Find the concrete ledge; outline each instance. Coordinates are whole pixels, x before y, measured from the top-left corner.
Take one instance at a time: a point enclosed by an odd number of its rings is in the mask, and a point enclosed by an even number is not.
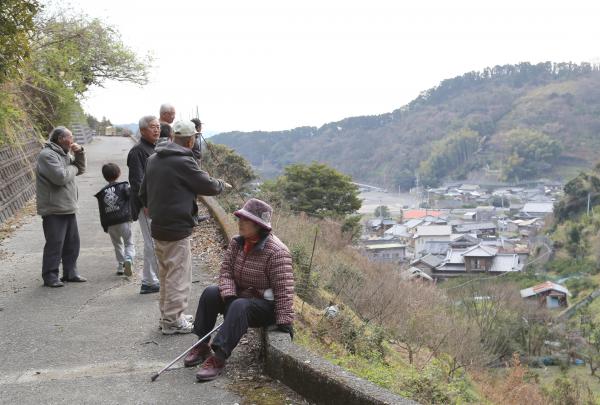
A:
[[[280,332],[263,332],[263,347],[266,373],[271,377],[279,380],[306,398],[319,404],[336,405],[365,405],[370,404],[385,405],[412,405],[417,403],[399,396],[372,383],[362,379],[292,343],[288,335]]]
[[[213,197],[207,196],[198,196],[198,199],[206,206],[210,213],[217,223],[228,243],[233,237],[237,235],[237,227],[231,216],[226,213],[224,209],[220,206],[219,202]]]

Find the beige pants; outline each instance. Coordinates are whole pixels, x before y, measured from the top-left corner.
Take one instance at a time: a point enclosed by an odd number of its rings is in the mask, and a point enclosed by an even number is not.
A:
[[[154,239],[155,249],[159,269],[160,291],[159,306],[164,326],[174,326],[178,324],[188,304],[191,287],[192,266],[190,237],[177,241],[161,241]]]

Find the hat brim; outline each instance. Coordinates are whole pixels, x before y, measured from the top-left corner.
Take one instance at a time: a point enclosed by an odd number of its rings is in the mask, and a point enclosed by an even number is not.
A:
[[[253,222],[259,226],[269,231],[273,230],[272,229],[271,225],[265,222],[260,218],[253,214],[248,211],[247,211],[242,208],[234,212],[234,215],[239,218],[244,218],[249,220]]]

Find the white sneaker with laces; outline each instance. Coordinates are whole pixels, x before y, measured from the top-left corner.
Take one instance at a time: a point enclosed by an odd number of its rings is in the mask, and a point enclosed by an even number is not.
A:
[[[184,318],[179,320],[179,322],[175,325],[166,325],[165,326],[163,322],[162,330],[162,334],[166,335],[181,334],[186,334],[191,333],[193,328],[193,324],[187,321],[188,320]]]
[[[194,323],[194,319],[192,315],[184,314],[181,316],[188,322],[193,324]],[[163,326],[163,320],[161,317],[159,320],[158,330],[162,330]]]

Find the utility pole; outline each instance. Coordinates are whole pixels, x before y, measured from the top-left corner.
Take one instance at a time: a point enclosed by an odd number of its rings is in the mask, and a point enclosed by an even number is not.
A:
[[[587,202],[587,215],[589,218],[590,210],[591,194],[592,193],[588,191]]]

